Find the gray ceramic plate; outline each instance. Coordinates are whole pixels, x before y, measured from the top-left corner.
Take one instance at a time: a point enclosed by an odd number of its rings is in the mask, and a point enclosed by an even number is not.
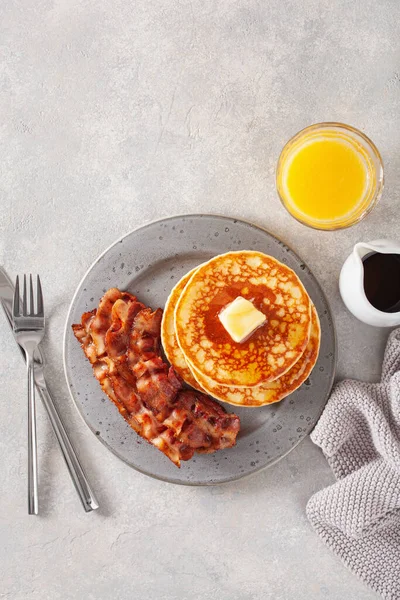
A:
[[[87,425],[108,448],[128,464],[145,474],[170,482],[193,485],[208,485],[234,480],[271,465],[292,450],[313,428],[324,406],[332,386],[336,361],[335,332],[328,304],[319,285],[304,263],[283,243],[267,232],[251,224],[226,217],[210,215],[189,215],[173,217],[152,223],[130,233],[114,244],[100,256],[85,275],[73,298],[67,319],[64,342],[64,363],[66,376],[73,400]],[[197,455],[178,469],[160,452],[138,436],[120,416],[117,410],[102,392],[92,373],[92,369],[72,333],[71,325],[80,321],[82,313],[96,307],[100,298],[108,288],[114,286],[137,295],[141,301],[153,307],[163,307],[171,288],[190,269],[218,254],[241,249],[254,249],[272,255],[293,269],[300,277],[317,308],[322,328],[322,342],[318,361],[308,381],[280,403],[260,408],[235,409],[241,420],[241,428],[236,447],[210,455]],[[227,405],[228,411],[235,408]]]

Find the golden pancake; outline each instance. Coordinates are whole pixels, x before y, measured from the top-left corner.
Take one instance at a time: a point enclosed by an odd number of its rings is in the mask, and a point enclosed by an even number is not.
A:
[[[188,273],[175,285],[170,294],[165,305],[161,326],[161,339],[165,355],[175,370],[182,378],[186,383],[202,392],[201,387],[194,377],[188,366],[183,353],[178,344],[175,332],[174,317],[174,313],[177,302],[184,288],[196,270],[194,269]]]
[[[239,251],[217,256],[199,267],[194,273],[179,297],[175,311],[175,329],[178,341],[189,366],[220,384],[237,387],[254,386],[272,381],[282,376],[299,360],[307,345],[309,339],[311,323],[310,299],[300,280],[293,270],[270,256],[254,251]],[[239,295],[248,300],[268,319],[246,339],[240,343],[234,342],[219,320],[218,314]]]
[[[289,371],[278,379],[270,383],[246,388],[222,386],[216,383],[199,372],[193,369],[193,374],[206,392],[221,401],[238,406],[252,407],[256,407],[280,401],[298,388],[307,379],[316,363],[318,356],[320,344],[320,328],[319,319],[315,307],[312,305],[312,321],[310,338],[307,346],[302,356]]]

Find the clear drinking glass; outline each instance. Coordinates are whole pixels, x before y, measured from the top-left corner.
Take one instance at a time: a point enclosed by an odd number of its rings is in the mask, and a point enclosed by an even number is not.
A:
[[[382,159],[378,150],[375,145],[368,137],[358,130],[348,125],[334,122],[327,122],[312,125],[302,130],[287,142],[282,151],[277,165],[276,182],[277,190],[282,203],[292,216],[306,225],[317,229],[330,230],[348,227],[358,222],[366,216],[377,203],[381,196],[384,184],[383,167]],[[294,201],[287,185],[289,169],[292,163],[293,157],[303,148],[314,141],[322,141],[325,140],[335,140],[343,143],[356,152],[365,169],[365,185],[362,195],[348,212],[336,218],[317,218],[301,211]]]

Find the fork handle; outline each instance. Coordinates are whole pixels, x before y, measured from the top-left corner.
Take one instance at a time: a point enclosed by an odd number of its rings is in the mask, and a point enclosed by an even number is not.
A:
[[[88,512],[98,509],[99,505],[94,493],[90,486],[86,476],[73,447],[56,408],[55,404],[46,387],[38,386],[37,388],[44,406],[47,412],[64,457],[68,469],[85,511]]]
[[[36,425],[35,391],[34,374],[34,368],[33,357],[27,353],[28,396],[28,515],[38,515],[38,492],[37,469],[37,448]]]

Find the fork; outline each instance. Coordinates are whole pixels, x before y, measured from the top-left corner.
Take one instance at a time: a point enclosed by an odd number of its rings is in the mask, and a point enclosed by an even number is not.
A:
[[[13,303],[13,327],[16,340],[23,349],[26,355],[28,383],[28,514],[38,514],[37,456],[36,419],[34,373],[34,351],[43,338],[45,325],[42,290],[39,276],[37,276],[37,304],[35,313],[32,275],[30,275],[29,306],[29,314],[28,309],[27,278],[25,274],[24,277],[22,304],[22,315],[20,299],[19,279],[17,275]]]

